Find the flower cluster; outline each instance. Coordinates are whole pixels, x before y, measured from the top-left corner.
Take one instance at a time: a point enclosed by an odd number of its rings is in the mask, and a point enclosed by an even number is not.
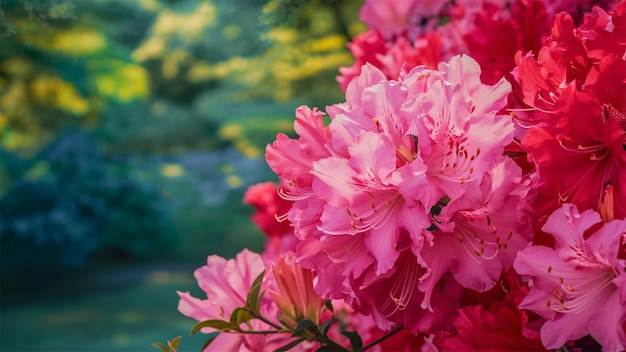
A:
[[[317,349],[362,351],[369,348],[418,350],[538,350],[568,347],[622,351],[626,345],[626,2],[602,1],[592,8],[587,1],[531,0],[367,0],[360,17],[370,28],[348,45],[355,57],[354,66],[340,69],[339,81],[347,101],[327,107],[326,113],[304,106],[296,109],[295,140],[280,133],[266,151],[267,162],[280,179],[279,186],[268,183],[252,187],[244,199],[259,210],[253,219],[271,239],[263,256],[244,251],[231,261],[214,256],[195,274],[208,299],[202,301],[181,292],[179,311],[201,321],[196,328],[223,332],[206,349]]]

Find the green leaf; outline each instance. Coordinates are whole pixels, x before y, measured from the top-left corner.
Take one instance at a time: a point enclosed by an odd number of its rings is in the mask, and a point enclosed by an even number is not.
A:
[[[202,345],[201,351],[204,351],[219,335],[219,333],[218,332],[214,332],[216,333],[209,334],[209,338],[208,339],[203,346]]]
[[[333,319],[332,315],[328,320],[321,325],[320,328],[321,333],[324,335],[326,334],[333,320]]]
[[[435,205],[431,207],[430,214],[435,215],[439,215],[441,212],[442,208],[438,205]]]
[[[336,349],[328,345],[324,345],[317,349],[316,352],[336,352]]]
[[[300,338],[300,339],[295,340],[275,350],[275,352],[283,352],[287,351],[296,346],[305,340],[304,338]]]
[[[356,351],[361,349],[362,347],[362,340],[358,332],[354,331],[353,332],[349,331],[342,331],[341,334],[349,338],[353,350]]]
[[[247,296],[245,308],[246,308],[254,315],[259,315],[260,311],[261,296],[260,291],[265,272],[266,271],[262,271],[259,275],[254,281]]]
[[[221,320],[206,320],[198,323],[193,327],[191,331],[191,336],[203,328],[207,327],[216,329],[222,331],[235,330],[239,330],[238,324],[234,326],[229,322]]]
[[[172,342],[168,341],[168,345],[173,349],[177,349],[179,344],[182,337],[183,336],[179,336],[175,338],[170,341]]]
[[[255,317],[251,312],[244,308],[239,307],[234,310],[233,311],[230,318],[230,323],[234,326],[238,326],[243,323],[247,322],[255,318]]]
[[[296,337],[301,335],[298,334],[310,328],[316,328],[316,324],[312,321],[308,319],[301,320],[292,332],[292,337]]]
[[[164,352],[170,352],[170,349],[162,344],[155,342],[150,345],[155,346],[153,347],[157,348]]]
[[[328,310],[332,313],[334,313],[334,309],[332,305],[332,302],[330,300],[326,300],[328,301],[325,301],[325,305]]]

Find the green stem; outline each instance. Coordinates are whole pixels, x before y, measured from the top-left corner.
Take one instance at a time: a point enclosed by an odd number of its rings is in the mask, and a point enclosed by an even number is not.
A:
[[[397,333],[398,332],[404,328],[401,326],[399,326],[394,329],[390,331],[390,332],[370,343],[356,351],[354,352],[362,352],[372,347]]]
[[[325,335],[318,335],[317,337],[316,335],[316,340],[321,343],[323,343],[332,348],[333,351],[349,352],[353,352],[351,350],[344,347],[339,344]]]
[[[269,330],[263,330],[259,331],[251,330],[245,331],[247,330],[243,330],[241,331],[234,331],[234,333],[253,334],[263,334],[261,335],[275,334],[284,333],[283,331]]]
[[[280,326],[270,321],[261,315],[259,313],[258,315],[254,314],[254,317],[264,322],[274,328],[278,330],[282,330],[283,328]]]

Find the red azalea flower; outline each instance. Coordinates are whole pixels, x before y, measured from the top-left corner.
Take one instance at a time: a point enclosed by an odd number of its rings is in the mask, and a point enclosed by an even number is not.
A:
[[[281,220],[280,217],[287,214],[293,202],[284,199],[279,196],[277,186],[271,182],[257,184],[249,187],[244,195],[243,202],[251,205],[256,209],[256,213],[252,215],[252,221],[271,239],[278,239],[286,235],[293,233],[293,229],[287,219]]]
[[[603,199],[605,187],[610,184],[613,199],[626,199],[626,151],[624,147],[626,140],[626,132],[620,128],[618,119],[610,115],[606,118],[601,105],[588,94],[576,91],[572,83],[559,99],[560,106],[557,111],[559,122],[558,126],[532,127],[522,142],[536,164],[539,176],[538,190],[540,195],[535,203],[536,216],[547,215],[559,207],[562,202],[574,203],[582,209],[600,209]],[[626,214],[626,205],[622,202],[614,202],[613,214],[615,218],[623,218]]]
[[[550,19],[542,2],[530,0],[521,0],[515,2],[508,11],[504,6],[501,7],[488,2],[484,4],[483,11],[476,15],[473,30],[466,34],[464,39],[466,40],[470,55],[478,61],[482,69],[481,79],[488,84],[492,84],[509,72],[515,67],[515,52],[520,51],[526,53],[530,51],[538,52],[543,42],[544,38],[548,35]]]
[[[543,319],[534,313],[519,309],[518,305],[528,293],[528,287],[520,285],[518,273],[511,269],[502,274],[498,284],[490,291],[479,293],[468,289],[459,303],[471,303],[477,305],[466,305],[459,309],[459,315],[454,321],[455,333],[447,337],[443,343],[444,350],[506,350],[541,351],[545,350],[541,343],[538,330],[530,329],[530,325],[536,325],[536,321],[543,323]]]

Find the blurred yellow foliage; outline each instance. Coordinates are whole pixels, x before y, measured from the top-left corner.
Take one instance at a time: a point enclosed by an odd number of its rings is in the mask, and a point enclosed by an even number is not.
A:
[[[235,148],[236,149],[247,157],[252,158],[257,158],[261,156],[261,151],[255,146],[249,142],[245,134],[242,126],[237,124],[225,124],[219,129],[218,134],[221,139],[228,140],[232,141]]]
[[[345,38],[340,35],[330,35],[318,39],[314,39],[308,42],[309,47],[311,52],[317,52],[315,53],[332,51],[345,48],[346,46]]]
[[[1,144],[4,149],[14,151],[25,151],[32,152],[35,146],[40,143],[40,136],[30,133],[26,133],[12,130],[5,133],[1,141]]]
[[[8,116],[0,112],[0,132],[2,132],[7,125],[8,127],[8,123],[9,121]]]
[[[295,42],[298,38],[298,34],[296,30],[292,28],[282,28],[278,27],[276,28],[272,28],[267,34],[263,35],[263,39],[271,41],[275,43],[284,44],[290,44]]]
[[[218,132],[218,136],[223,139],[232,139],[241,138],[243,135],[243,130],[241,126],[236,124],[225,124],[220,128]]]
[[[172,79],[178,74],[181,64],[190,59],[188,53],[182,50],[176,50],[168,54],[163,57],[162,66],[162,72],[163,76],[167,79]]]
[[[150,37],[143,42],[132,54],[132,58],[138,62],[142,62],[149,59],[159,57],[165,52],[166,47],[166,43],[165,38],[161,37]]]
[[[232,188],[238,188],[242,186],[243,185],[243,181],[239,176],[235,175],[229,175],[226,177],[226,181],[229,187]]]
[[[94,53],[105,48],[106,46],[106,40],[102,35],[102,34],[91,28],[86,28],[74,28],[69,31],[60,33],[53,39],[55,40],[54,49],[70,55],[82,55]]]
[[[43,28],[44,25],[34,21],[21,20],[17,22],[18,32],[20,39],[39,49],[48,51],[61,53],[70,56],[82,56],[92,54],[104,50],[107,46],[106,38],[96,30],[82,25],[77,25],[68,29],[50,28]]]
[[[160,9],[161,7],[161,5],[158,0],[139,0],[139,3],[141,7],[149,11],[156,11]]]
[[[239,139],[234,142],[234,144],[235,148],[239,151],[245,156],[249,158],[258,158],[261,156],[261,152],[257,147],[253,145],[246,139]]]
[[[0,109],[2,117],[2,123],[0,123],[0,146],[9,150],[30,154],[55,134],[55,126],[62,126],[63,116],[70,117],[66,115],[81,117],[90,115],[94,109],[89,98],[85,97],[77,90],[75,86],[50,72],[42,72],[40,66],[23,57],[14,57],[0,62],[0,71],[4,72],[0,82]],[[45,114],[46,109],[52,109],[65,114]]]
[[[143,97],[149,94],[149,74],[143,67],[117,60],[106,60],[102,61],[96,61],[92,63],[92,69],[94,73],[94,84],[99,93],[105,96],[124,102]]]
[[[185,172],[183,168],[178,164],[165,164],[161,167],[160,171],[161,175],[165,177],[178,177],[182,176]]]
[[[35,102],[39,104],[51,106],[68,112],[75,115],[82,115],[88,112],[89,108],[89,104],[87,100],[81,96],[73,85],[57,77],[46,75],[42,75],[35,78],[30,85],[30,90]]]
[[[201,1],[194,10],[187,13],[179,13],[169,10],[164,10],[160,11],[157,18],[151,28],[149,37],[138,47],[133,51],[132,58],[140,62],[160,57],[165,54],[169,42],[176,40],[186,42],[199,41],[206,28],[214,26],[216,22],[217,8],[209,1]]]

